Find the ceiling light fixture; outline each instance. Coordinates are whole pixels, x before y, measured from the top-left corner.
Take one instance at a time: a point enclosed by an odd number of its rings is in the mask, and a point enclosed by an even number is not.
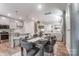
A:
[[[37,6],[38,10],[41,10],[42,9],[42,5],[40,4]]]
[[[0,18],[3,19],[7,19],[4,17]]]
[[[35,20],[34,16],[33,18],[32,16],[32,20]]]
[[[14,21],[17,23],[19,21]]]
[[[9,13],[6,15],[11,16],[11,14]]]
[[[22,19],[22,17],[19,17],[19,19]]]
[[[33,17],[32,16],[32,21],[37,21],[37,19]]]

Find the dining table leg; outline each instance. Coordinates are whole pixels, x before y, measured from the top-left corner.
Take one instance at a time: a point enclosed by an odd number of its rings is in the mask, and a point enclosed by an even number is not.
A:
[[[21,56],[23,56],[23,48],[21,46]]]

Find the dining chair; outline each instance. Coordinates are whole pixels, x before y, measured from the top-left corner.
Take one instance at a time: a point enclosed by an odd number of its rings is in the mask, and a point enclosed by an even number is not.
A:
[[[34,56],[39,52],[39,48],[34,45],[33,43],[29,43],[23,40],[21,42],[21,55],[24,56],[24,48],[26,52],[27,57],[28,56]]]
[[[45,46],[45,52],[50,53],[53,55],[54,55],[53,51],[54,53],[54,46],[56,42],[56,38],[53,38],[53,40],[52,38],[50,42],[49,40]]]

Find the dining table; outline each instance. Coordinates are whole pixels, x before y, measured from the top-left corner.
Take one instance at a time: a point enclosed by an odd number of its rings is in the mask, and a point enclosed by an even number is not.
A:
[[[36,37],[38,38],[32,38],[34,39],[27,40],[27,42],[31,42],[35,44],[37,48],[38,47],[40,49],[39,54],[40,56],[44,56],[44,48],[45,44],[49,41],[48,40],[41,37]]]

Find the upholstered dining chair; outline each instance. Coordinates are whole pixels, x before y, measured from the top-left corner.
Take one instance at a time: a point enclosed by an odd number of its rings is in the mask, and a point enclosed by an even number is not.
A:
[[[21,55],[24,56],[24,48],[26,52],[26,56],[34,56],[38,53],[39,49],[40,48],[36,47],[33,43],[28,43],[27,41],[23,40],[21,40]]]

